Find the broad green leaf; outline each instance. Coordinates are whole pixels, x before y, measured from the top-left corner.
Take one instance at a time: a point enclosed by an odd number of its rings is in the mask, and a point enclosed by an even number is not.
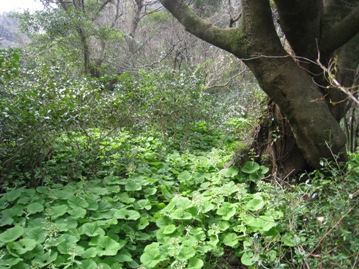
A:
[[[150,196],[156,194],[157,190],[156,188],[145,188],[143,191],[145,195],[145,197]]]
[[[259,170],[260,169],[260,165],[258,163],[251,161],[247,162],[246,163],[242,168],[241,171],[248,174],[252,174]]]
[[[265,176],[257,172],[255,173],[253,173],[249,175],[249,180],[255,183],[262,179],[262,178]]]
[[[143,230],[145,228],[149,225],[149,222],[147,218],[141,217],[137,225],[137,229],[139,230]]]
[[[94,258],[95,257],[99,254],[101,250],[100,250],[95,247],[89,247],[91,248],[87,248],[81,255],[81,257],[86,259],[90,258]]]
[[[99,268],[95,261],[91,259],[85,259],[87,260],[83,260],[82,259],[81,264],[78,265],[80,269],[97,269]]]
[[[22,196],[22,198],[21,196],[17,202],[17,204],[21,204],[26,205],[30,203],[31,199],[29,196]]]
[[[233,233],[229,233],[225,235],[223,239],[223,243],[228,246],[233,247],[235,247],[238,243],[239,239],[237,235],[238,234]]]
[[[202,213],[206,213],[214,209],[216,207],[209,201],[203,201],[203,203],[201,205],[201,211]]]
[[[247,210],[253,211],[257,211],[263,208],[264,204],[265,204],[262,198],[258,195],[254,195],[253,198],[254,199],[249,200],[244,206]]]
[[[52,206],[46,209],[46,212],[52,219],[56,219],[61,216],[67,213],[68,207],[69,206],[64,205],[60,205],[58,206]]]
[[[5,215],[4,214],[0,220],[0,227],[5,226],[7,226],[13,224],[14,220],[14,219],[9,216]]]
[[[177,220],[187,220],[192,219],[192,214],[191,214],[187,212],[183,209],[178,209],[171,214],[170,215],[171,218]]]
[[[203,267],[204,266],[204,262],[200,259],[193,257],[189,259],[188,265],[187,269],[199,269]]]
[[[99,251],[99,256],[113,256],[117,254],[118,250],[122,248],[123,247],[125,243],[124,242],[121,246],[119,243],[112,239],[108,236],[104,236],[100,238],[99,237],[97,248],[100,252]]]
[[[99,263],[98,266],[98,268],[105,269],[111,269],[111,267],[107,264],[103,263]],[[116,269],[121,269],[123,268],[119,267],[118,263],[116,266]]]
[[[164,210],[169,211],[171,211],[177,208],[177,209],[181,209],[184,210],[193,206],[192,201],[188,198],[177,195],[173,197],[171,201],[164,209]]]
[[[71,230],[76,229],[78,224],[75,218],[71,217],[66,217],[68,218],[59,218],[55,220],[55,224],[58,230],[62,232],[65,232]]]
[[[6,209],[2,211],[2,215],[6,217],[15,217],[22,216],[24,213],[24,206],[22,205],[14,205],[13,207]]]
[[[30,239],[34,239],[35,240],[39,243],[43,243],[45,241],[47,234],[47,232],[41,227],[37,226],[27,230],[25,234],[26,238]]]
[[[139,212],[138,212],[134,210],[128,210],[125,208],[123,208],[116,211],[114,217],[118,219],[135,220],[136,220],[141,217],[140,216]]]
[[[59,239],[60,243],[58,244],[57,248],[61,254],[69,254],[70,251],[75,251],[79,253],[79,254],[83,252],[83,250],[81,247],[77,246],[77,243],[79,239],[77,237],[67,234],[63,234]]]
[[[58,253],[56,252],[47,252],[41,255],[36,255],[34,259],[32,260],[32,264],[34,264],[38,263],[41,267],[42,268],[48,265],[54,261],[55,261],[58,255]]]
[[[223,203],[219,209],[218,209],[216,213],[221,216],[222,216],[222,219],[227,220],[228,220],[234,216],[236,212],[236,209],[232,204],[228,203]]]
[[[124,192],[118,195],[118,197],[119,201],[123,203],[129,204],[133,204],[136,200],[134,198],[130,197],[128,193]]]
[[[272,216],[265,216],[255,217],[248,215],[243,219],[244,224],[250,227],[256,231],[264,231],[262,232],[268,231],[273,227],[277,225]]]
[[[172,219],[167,216],[163,216],[156,220],[156,224],[159,228],[163,228],[170,224],[172,224],[173,220],[172,222]]]
[[[220,171],[220,174],[224,176],[225,177],[232,178],[237,175],[238,175],[239,172],[237,167],[231,166],[233,167],[226,168]]]
[[[27,212],[29,215],[34,214],[40,212],[42,212],[44,210],[44,206],[42,204],[38,203],[33,203],[31,204],[30,204],[26,207],[25,208]]]
[[[5,194],[8,202],[13,202],[19,198],[22,194],[24,190],[22,189],[24,188],[19,188],[21,189],[15,189],[9,192],[8,192]]]
[[[28,224],[27,228],[41,227],[45,226],[43,225],[48,222],[48,220],[42,217],[38,218],[31,218],[28,220]]]
[[[95,187],[94,188],[90,188],[91,193],[93,193],[97,195],[106,195],[110,192],[109,191],[107,188]]]
[[[100,227],[98,226],[96,222],[92,222],[90,223],[86,223],[79,228],[79,233],[81,234],[85,234],[90,237],[94,237],[99,235],[101,236],[105,235],[105,231]]]
[[[183,183],[187,183],[186,182],[191,180],[192,178],[192,177],[191,173],[187,171],[185,171],[181,172],[178,176],[178,178],[179,182]]]
[[[194,249],[190,246],[183,245],[177,257],[178,260],[187,260],[193,257],[196,253]]]
[[[108,185],[118,185],[121,180],[120,179],[118,176],[110,175],[108,177],[107,175],[104,179],[104,182]]]
[[[190,232],[191,235],[198,241],[204,241],[206,239],[206,235],[204,230],[201,228],[192,228]]]
[[[75,196],[72,196],[67,200],[69,205],[71,206],[69,207],[75,208],[79,207],[86,208],[89,206],[88,202],[85,200],[79,197]]]
[[[125,186],[125,190],[128,191],[138,191],[142,189],[142,185],[139,183],[135,181],[129,181]]]
[[[119,263],[120,262],[129,262],[133,261],[132,254],[131,256],[130,252],[125,249],[121,249],[121,250],[117,256],[116,257]]]
[[[13,268],[18,264],[24,260],[22,258],[18,258],[12,257],[10,258],[4,258],[0,259],[0,268]]]
[[[117,210],[114,208],[112,208],[106,211],[101,212],[99,211],[94,212],[91,217],[92,217],[93,220],[100,220],[109,219],[113,219],[115,214]]]
[[[23,235],[24,231],[24,229],[20,226],[16,226],[12,228],[10,228],[6,230],[2,233],[0,235],[0,243],[6,243],[15,241],[18,238]]]
[[[143,200],[138,200],[137,203],[140,207],[142,209],[150,210],[152,208],[151,203],[148,199],[141,199]]]
[[[254,253],[250,251],[245,252],[242,256],[241,259],[242,264],[247,265],[245,266],[250,266],[254,264],[255,262]]]
[[[220,246],[217,246],[210,252],[214,255],[212,256],[219,257],[223,256],[224,252],[224,248]]]
[[[14,266],[10,267],[13,269],[28,269],[30,268],[29,265],[24,263],[25,262],[22,262],[18,263]]]
[[[270,169],[268,167],[262,166],[261,167],[261,174],[265,175],[265,174],[269,172]]]
[[[55,197],[57,197],[59,199],[64,200],[68,200],[69,198],[73,196],[72,192],[71,192],[67,190],[59,190],[55,193]]]
[[[169,224],[171,225],[166,226],[163,231],[164,234],[169,234],[173,233],[176,229],[176,226],[173,224]]]
[[[150,239],[152,237],[147,233],[145,233],[138,231],[135,233],[136,239],[142,241],[140,240],[145,241],[146,241]]]
[[[47,186],[40,186],[36,188],[36,191],[39,193],[44,194],[48,194],[50,191],[49,187]]]
[[[104,200],[101,200],[98,204],[98,208],[95,210],[98,212],[106,212],[110,211],[113,207],[109,202],[103,199]]]
[[[16,250],[17,253],[21,255],[27,252],[32,250],[36,247],[37,243],[37,241],[33,239],[25,239],[27,238],[14,242],[13,249]]]
[[[217,222],[218,230],[222,231],[226,231],[228,228],[233,227],[231,223],[232,222],[226,221],[219,221]]]
[[[141,261],[145,267],[146,268],[153,268],[160,262],[166,259],[166,256],[162,254],[160,247],[161,246],[157,243],[153,243],[147,246],[146,245],[144,252],[140,258]]]
[[[94,211],[98,210],[99,206],[99,202],[97,200],[91,199],[87,199],[88,204],[89,204],[87,208],[86,209],[90,211]]]
[[[86,209],[85,209],[81,207],[75,207],[68,211],[69,214],[73,216],[73,218],[77,219],[82,218],[84,218],[87,212]]]

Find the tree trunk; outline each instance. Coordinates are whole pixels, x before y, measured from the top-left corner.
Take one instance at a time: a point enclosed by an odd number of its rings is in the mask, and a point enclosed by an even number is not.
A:
[[[275,145],[272,151],[274,166],[282,165],[284,172],[297,171],[306,167],[319,168],[322,157],[345,163],[347,159],[345,144],[346,136],[338,123],[345,113],[346,102],[342,102],[346,97],[337,90],[328,89],[327,75],[316,61],[319,60],[323,66],[329,67],[329,60],[335,50],[349,42],[359,31],[359,0],[348,0],[350,8],[339,8],[339,14],[336,13],[337,1],[309,0],[296,1],[290,0],[275,0],[280,18],[280,25],[295,55],[294,57],[284,49],[277,34],[273,21],[272,11],[268,0],[242,0],[242,14],[238,28],[223,29],[210,24],[198,17],[188,5],[182,0],[159,0],[183,25],[188,31],[200,38],[229,52],[243,60],[253,73],[262,89],[279,108],[273,107],[272,114],[280,117],[279,121],[283,122],[279,127],[281,139],[274,141],[271,135],[267,145]],[[268,129],[266,135],[262,134],[265,128],[258,131],[258,142],[267,140],[269,135],[277,134]],[[267,127],[270,122],[263,122]]]

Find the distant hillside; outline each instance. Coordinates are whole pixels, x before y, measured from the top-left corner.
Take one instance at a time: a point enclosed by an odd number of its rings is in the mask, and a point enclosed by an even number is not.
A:
[[[2,13],[4,14],[0,14],[0,49],[16,47],[24,47],[26,42],[30,41],[29,40],[26,36],[26,35],[20,33],[18,29],[18,21],[14,18],[12,18],[10,13]]]

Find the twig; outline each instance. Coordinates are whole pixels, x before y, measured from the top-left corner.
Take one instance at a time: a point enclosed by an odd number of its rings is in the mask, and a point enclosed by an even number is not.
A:
[[[333,229],[337,227],[348,214],[357,206],[358,202],[357,202],[343,215],[331,229],[322,237],[315,247],[309,254],[309,256],[313,256],[313,254],[317,249],[326,237],[330,234]]]
[[[332,73],[329,68],[325,67],[320,61],[318,57],[317,62],[317,64],[321,67],[324,72],[328,74],[328,78],[331,86],[333,86],[337,88],[344,93],[353,101],[358,105],[359,105],[359,101],[348,89],[344,87],[337,81]]]

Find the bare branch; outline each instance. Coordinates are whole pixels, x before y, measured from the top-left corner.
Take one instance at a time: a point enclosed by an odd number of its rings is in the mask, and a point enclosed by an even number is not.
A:
[[[242,14],[242,13],[240,10],[236,16],[234,14],[235,12],[231,2],[231,0],[228,0],[228,4],[229,10],[230,20],[229,27],[232,28],[235,22],[237,22],[240,18]]]
[[[104,9],[106,5],[112,1],[113,0],[106,0],[101,6],[98,11],[99,14],[103,9]]]
[[[332,72],[330,67],[328,68],[323,65],[320,61],[318,58],[317,63],[323,70],[327,75],[328,81],[329,79],[330,86],[327,87],[334,87],[338,89],[347,95],[349,99],[356,103],[358,105],[359,105],[359,101],[350,90],[350,88],[343,87],[337,80]],[[332,104],[335,105],[335,103]]]

